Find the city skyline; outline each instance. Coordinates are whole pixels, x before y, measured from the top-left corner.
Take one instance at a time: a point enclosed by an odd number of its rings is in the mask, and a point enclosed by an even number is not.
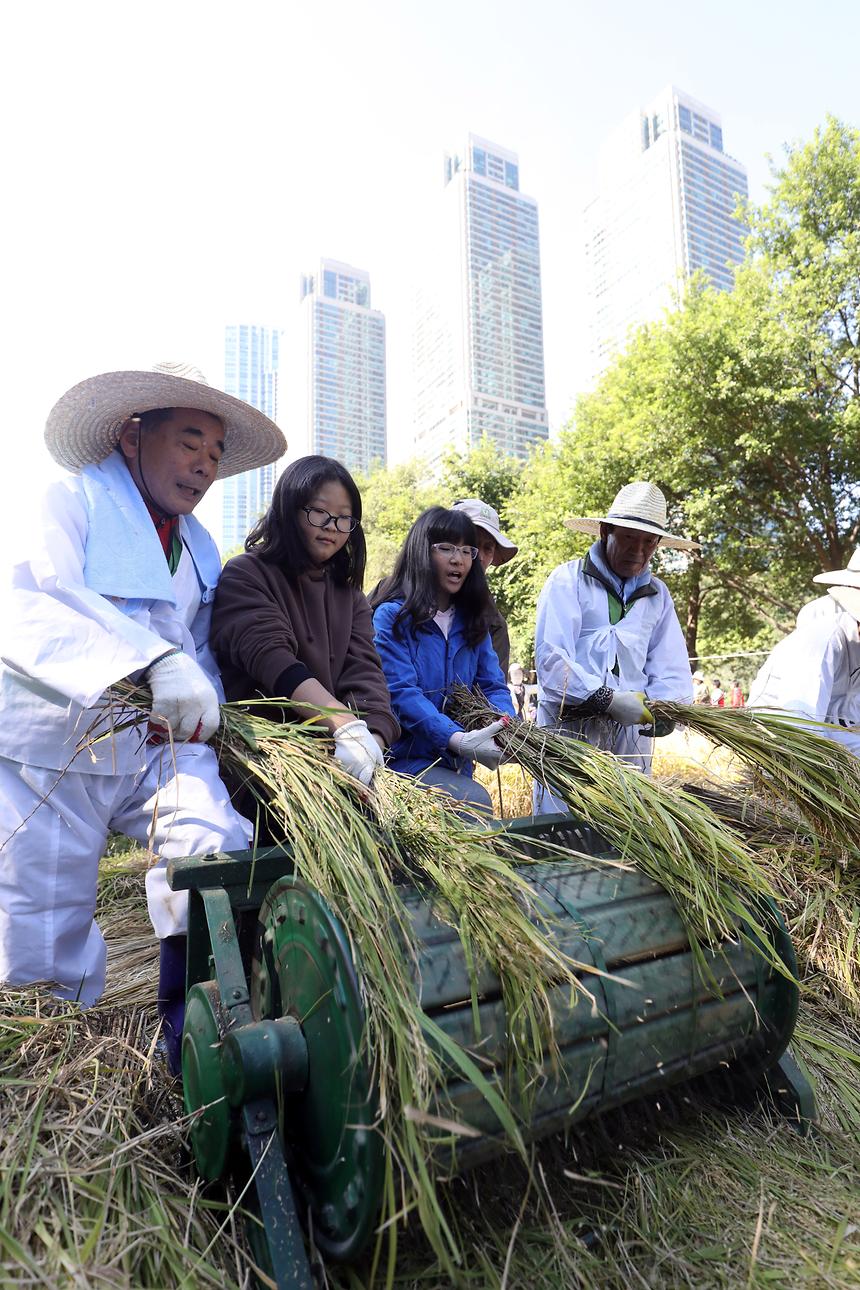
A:
[[[384,313],[371,307],[371,278],[367,271],[331,258],[321,258],[315,273],[301,275],[300,304],[302,320],[300,385],[291,404],[297,409],[297,422],[290,457],[311,453],[335,457],[351,471],[367,472],[373,464],[387,461],[386,420],[386,329]]]
[[[589,337],[589,384],[593,384],[617,352],[622,351],[632,328],[655,320],[672,307],[685,282],[697,271],[703,272],[711,285],[728,291],[733,285],[733,267],[742,261],[745,230],[734,213],[739,201],[748,197],[747,167],[724,151],[721,117],[715,110],[672,84],[660,91],[646,107],[635,110],[609,134],[601,149],[597,193],[585,208],[587,325]]]
[[[437,475],[445,450],[467,451],[486,436],[505,454],[523,459],[534,445],[547,437],[538,207],[536,200],[520,191],[519,154],[470,132],[463,152],[446,154],[440,215],[431,255],[434,270],[418,294],[413,357],[413,394],[415,401],[415,455],[426,462],[430,476]]]
[[[857,4],[829,0],[823,20],[811,24],[800,0],[758,5],[724,0],[718,18],[672,0],[655,12],[622,3],[621,11],[536,0],[525,16],[510,0],[439,1],[432,9],[374,0],[373,13],[340,0],[305,7],[264,5],[242,12],[194,4],[162,10],[172,35],[166,43],[161,19],[141,24],[132,10],[93,2],[82,11],[49,2],[39,10],[16,5],[7,16],[7,47],[16,52],[0,85],[9,131],[2,345],[6,370],[4,428],[12,453],[0,496],[5,524],[13,533],[28,504],[28,486],[60,473],[41,442],[45,416],[61,393],[94,372],[137,368],[166,357],[193,361],[215,383],[220,378],[226,322],[282,320],[301,274],[326,250],[371,271],[375,301],[387,315],[389,460],[408,458],[414,447],[409,384],[413,292],[427,271],[423,249],[432,241],[442,148],[470,128],[519,152],[540,212],[546,398],[552,434],[568,421],[587,368],[583,205],[594,186],[600,145],[609,128],[669,81],[720,107],[727,148],[746,163],[752,201],[765,201],[771,162],[781,165],[784,145],[808,141],[829,112],[852,126],[860,119],[854,59],[860,25]],[[104,68],[118,64],[156,69],[167,94],[112,93],[105,109]],[[220,484],[204,502],[204,523],[220,513]],[[325,82],[308,51],[325,49]],[[192,59],[202,78],[188,76]]]
[[[273,328],[244,323],[227,325],[225,329],[224,354],[224,390],[257,408],[278,423],[278,378],[280,330]],[[221,512],[220,550],[225,553],[243,545],[248,532],[269,504],[277,475],[277,462],[229,477],[223,482]]]

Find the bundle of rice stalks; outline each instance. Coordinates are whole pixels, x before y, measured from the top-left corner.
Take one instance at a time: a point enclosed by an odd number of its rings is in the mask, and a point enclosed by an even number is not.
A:
[[[732,752],[759,780],[764,791],[785,805],[791,816],[801,816],[808,834],[818,841],[824,851],[844,864],[860,860],[857,836],[857,820],[860,813],[860,760],[843,745],[826,738],[820,724],[774,711],[751,709],[722,709],[714,707],[658,702],[651,704],[655,717],[682,723]]]
[[[584,741],[573,739],[513,718],[496,739],[507,755],[566,802],[572,813],[585,820],[628,862],[633,862],[669,892],[690,933],[694,951],[699,943],[712,944],[740,934],[744,941],[782,973],[787,971],[772,947],[765,899],[774,897],[774,889],[746,845],[701,802],[685,791],[666,792],[658,783]],[[486,725],[498,715],[482,698],[462,689],[457,694],[458,713],[464,724]]]
[[[317,725],[268,721],[259,710],[283,708],[283,700],[225,705],[214,746],[223,770],[234,786],[251,793],[269,836],[289,846],[297,874],[322,895],[343,925],[362,978],[367,1021],[366,1052],[378,1087],[381,1131],[387,1140],[384,1221],[390,1238],[389,1268],[394,1264],[397,1224],[390,1220],[416,1207],[426,1234],[450,1275],[462,1257],[437,1195],[432,1171],[442,1122],[457,1119],[440,1094],[450,1071],[471,1082],[489,1103],[513,1146],[524,1153],[518,1124],[546,1055],[555,1050],[548,990],[561,983],[588,993],[578,973],[595,970],[560,953],[533,892],[514,868],[515,862],[532,863],[506,835],[475,827],[456,812],[450,799],[391,772],[379,771],[370,794],[339,767]],[[470,973],[476,1046],[479,1042],[478,981],[487,968],[499,979],[506,1010],[506,1072],[483,1069],[483,1060],[447,1038],[422,1010],[414,931],[403,897],[403,879],[432,885],[435,913],[458,932]],[[117,697],[128,713],[123,724],[145,723],[150,705],[148,692],[124,686]]]

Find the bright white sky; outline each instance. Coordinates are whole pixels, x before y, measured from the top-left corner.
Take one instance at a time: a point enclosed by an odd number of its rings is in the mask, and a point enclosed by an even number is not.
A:
[[[860,122],[860,4],[847,0],[721,0],[717,3],[568,0],[289,0],[104,2],[100,0],[45,0],[4,6],[0,98],[3,122],[2,287],[5,470],[0,482],[3,528],[14,522],[49,463],[40,441],[46,413],[65,388],[97,372],[180,357],[199,364],[214,383],[221,383],[223,326],[232,320],[295,328],[299,277],[325,255],[369,270],[374,303],[388,317],[389,457],[408,456],[411,292],[422,276],[445,152],[459,146],[469,129],[519,153],[522,190],[539,200],[548,398],[552,428],[564,423],[580,382],[584,344],[581,211],[593,191],[599,142],[629,113],[671,81],[722,114],[726,150],[748,165],[752,198],[762,199],[768,174],[765,152],[779,156],[784,142],[808,137],[829,111],[855,126]],[[213,525],[220,498],[213,496],[201,518]]]

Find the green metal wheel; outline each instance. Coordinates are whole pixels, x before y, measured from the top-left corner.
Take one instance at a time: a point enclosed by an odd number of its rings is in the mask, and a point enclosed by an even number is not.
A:
[[[311,1213],[315,1243],[327,1258],[345,1262],[361,1253],[373,1229],[381,1200],[383,1169],[383,1141],[377,1125],[378,1105],[363,1046],[365,1018],[358,978],[344,930],[321,896],[291,875],[273,884],[260,908],[257,945],[251,973],[251,1008],[257,1021],[293,1017],[300,1023],[307,1048],[308,1076],[303,1090],[283,1095],[282,1142],[294,1187]]]
[[[219,987],[214,981],[192,986],[187,996],[182,1045],[182,1069],[185,1110],[188,1115],[207,1107],[192,1124],[190,1135],[197,1167],[204,1180],[213,1181],[222,1177],[226,1169],[229,1148],[234,1132],[234,1118],[224,1092],[221,1059],[221,1047],[226,1028],[226,1018],[221,1003]]]

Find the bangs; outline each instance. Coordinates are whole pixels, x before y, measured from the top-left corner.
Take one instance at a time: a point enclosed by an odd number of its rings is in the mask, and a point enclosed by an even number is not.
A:
[[[474,524],[466,514],[459,511],[449,510],[443,512],[429,528],[428,537],[430,543],[441,542],[448,542],[454,544],[465,544],[474,546],[477,540]]]

